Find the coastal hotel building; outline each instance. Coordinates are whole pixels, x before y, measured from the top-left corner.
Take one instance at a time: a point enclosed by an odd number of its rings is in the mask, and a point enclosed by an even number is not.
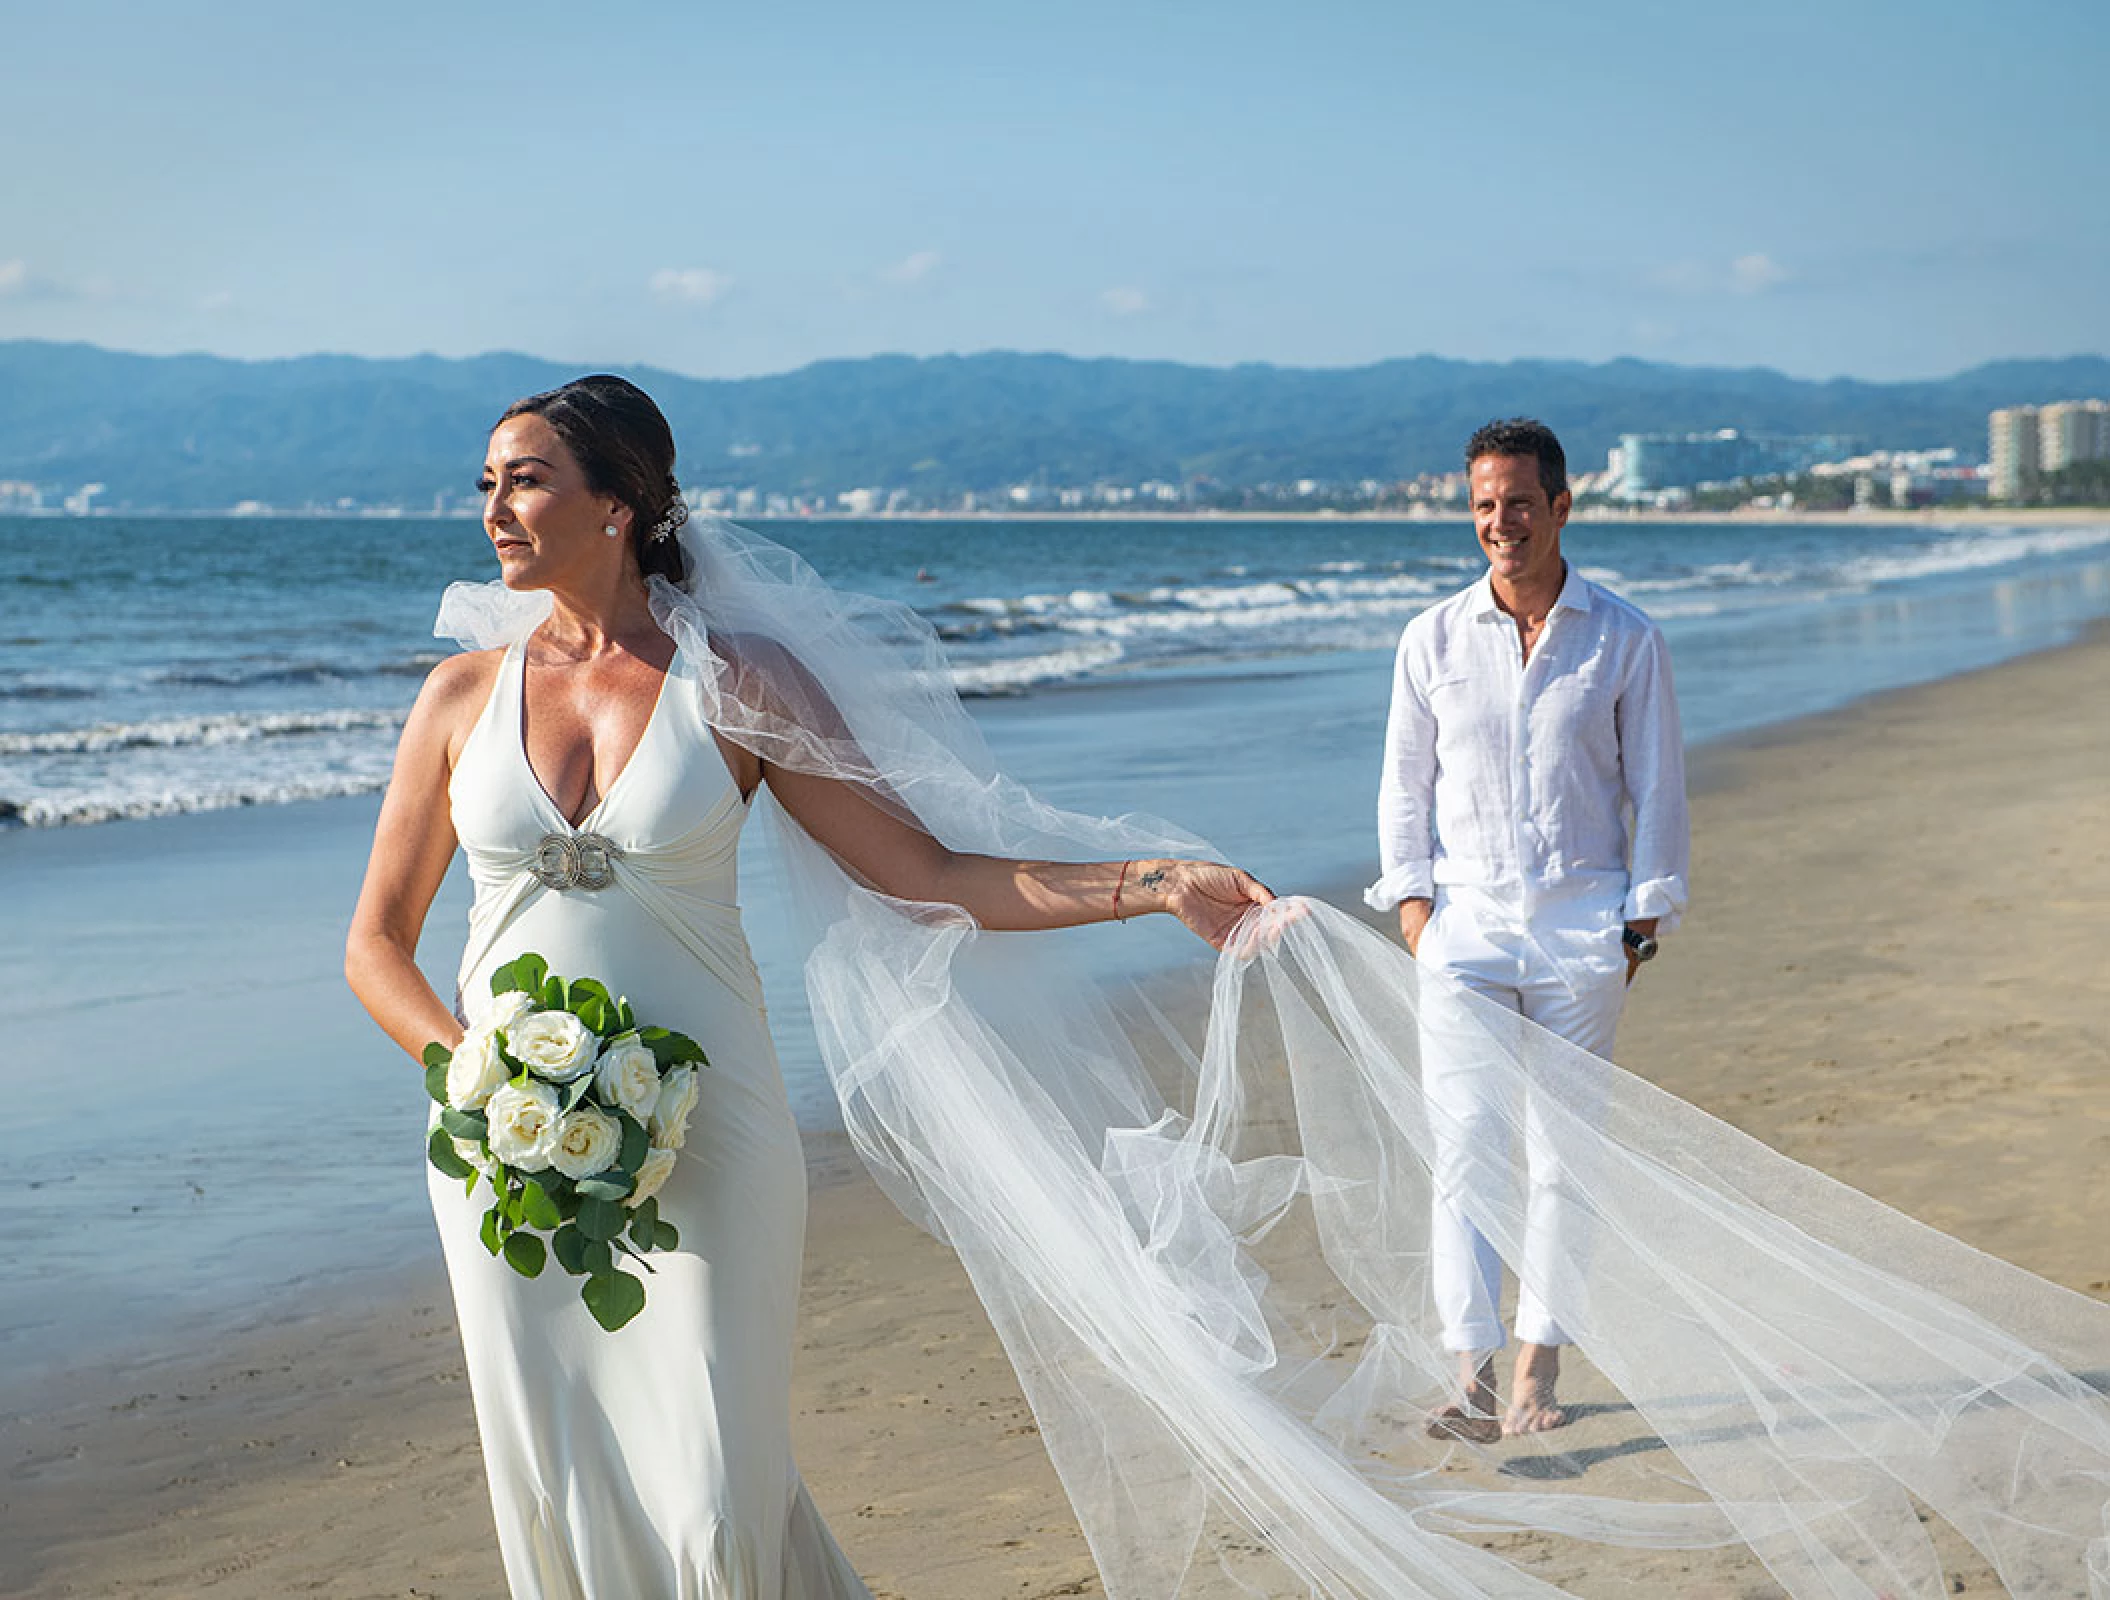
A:
[[[1989,452],[1990,496],[1997,500],[2021,500],[2033,492],[2042,476],[2079,462],[2110,457],[2110,402],[2095,399],[2060,402],[2040,407],[2020,406],[1994,410],[1989,417]]]

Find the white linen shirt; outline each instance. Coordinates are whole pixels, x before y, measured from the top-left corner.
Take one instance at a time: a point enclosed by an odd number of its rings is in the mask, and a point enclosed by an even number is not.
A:
[[[1515,620],[1497,605],[1489,576],[1410,620],[1398,647],[1379,801],[1382,877],[1364,895],[1373,909],[1390,910],[1407,898],[1433,898],[1437,885],[1470,885],[1513,900],[1526,916],[1542,892],[1585,892],[1593,881],[1623,897],[1625,920],[1658,918],[1660,933],[1674,928],[1687,900],[1689,837],[1681,732],[1665,641],[1643,611],[1583,578],[1571,562],[1559,596],[1527,663]]]

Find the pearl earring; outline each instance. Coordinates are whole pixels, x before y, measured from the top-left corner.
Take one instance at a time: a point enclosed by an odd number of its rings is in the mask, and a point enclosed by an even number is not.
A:
[[[616,524],[610,523],[604,527],[604,532],[605,536],[612,539],[619,537],[620,533],[619,527]]]

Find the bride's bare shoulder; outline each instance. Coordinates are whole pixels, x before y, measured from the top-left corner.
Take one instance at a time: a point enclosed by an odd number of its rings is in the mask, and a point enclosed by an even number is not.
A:
[[[429,672],[411,714],[411,721],[452,733],[463,731],[480,713],[491,692],[506,652],[502,648],[462,652],[442,659]]]
[[[501,648],[460,652],[443,658],[434,665],[425,680],[423,695],[450,699],[480,691],[487,693],[507,652]]]

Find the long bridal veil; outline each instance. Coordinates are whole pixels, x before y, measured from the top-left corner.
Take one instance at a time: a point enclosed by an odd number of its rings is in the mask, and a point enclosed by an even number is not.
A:
[[[1784,1592],[1799,1597],[1945,1596],[1959,1551],[2017,1595],[2110,1597],[2110,1309],[1981,1254],[1776,1154],[1685,1103],[1423,973],[1391,942],[1321,903],[1289,900],[1250,915],[1221,959],[1134,989],[1084,977],[1064,936],[985,935],[955,908],[904,903],[857,881],[780,812],[771,811],[804,931],[804,983],[849,1134],[892,1199],[956,1250],[1002,1337],[1112,1597],[1311,1594],[1359,1600],[1607,1592],[1623,1551],[1745,1546]],[[712,725],[770,761],[851,781],[959,850],[1066,859],[1209,853],[1205,844],[1143,818],[1085,818],[1047,806],[998,771],[958,702],[931,630],[909,609],[832,590],[790,552],[733,524],[699,517],[681,532],[689,580],[652,580],[655,615],[693,660]],[[1587,1221],[1585,1247],[1557,1260],[1524,1262],[1523,1181],[1470,1186],[1472,1221],[1571,1313],[1562,1319],[1617,1394],[1571,1431],[1487,1447],[1430,1440],[1423,1424],[1450,1396],[1453,1361],[1436,1339],[1427,1280],[1427,1217],[1442,1171],[1421,1069],[1439,1053],[1506,1086],[1507,1126],[1473,1146],[1507,1171],[1535,1140],[1559,1145],[1567,1199]],[[438,630],[486,646],[532,627],[546,599],[457,584]]]

